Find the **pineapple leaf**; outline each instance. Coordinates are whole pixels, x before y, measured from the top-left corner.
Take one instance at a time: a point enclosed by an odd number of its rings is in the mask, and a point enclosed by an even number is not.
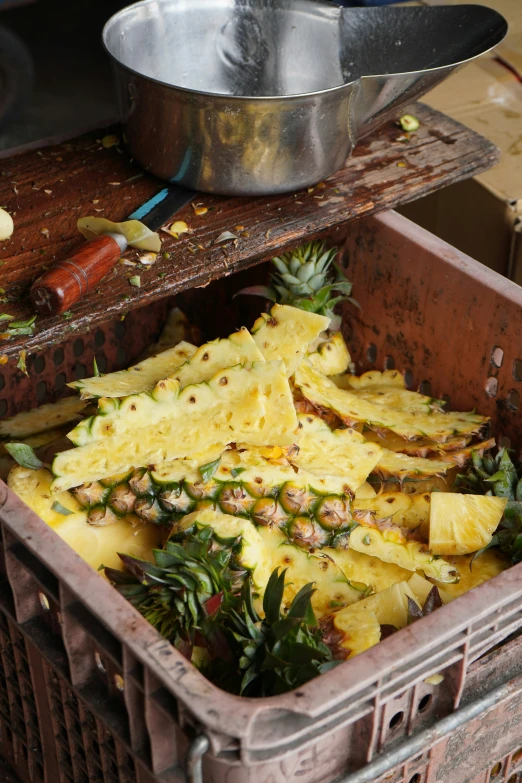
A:
[[[279,620],[280,616],[280,612],[284,589],[286,569],[279,574],[279,570],[277,567],[272,573],[266,587],[263,602],[263,609],[268,623],[273,624]]]
[[[302,620],[306,617],[308,608],[310,605],[312,595],[315,591],[311,582],[302,587],[293,600],[288,612],[288,617],[294,617]]]

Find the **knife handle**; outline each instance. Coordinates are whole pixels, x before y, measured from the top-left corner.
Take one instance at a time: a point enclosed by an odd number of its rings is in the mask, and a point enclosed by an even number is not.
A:
[[[77,302],[105,276],[118,260],[127,247],[126,238],[117,234],[103,234],[88,242],[76,251],[73,255],[50,268],[33,283],[30,290],[30,296],[34,309],[42,315],[54,315],[64,312]]]

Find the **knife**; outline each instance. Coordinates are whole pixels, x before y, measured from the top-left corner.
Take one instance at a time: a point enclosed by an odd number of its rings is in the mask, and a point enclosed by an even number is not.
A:
[[[55,264],[36,280],[31,286],[30,293],[31,302],[35,310],[42,315],[55,315],[66,311],[77,302],[107,274],[127,248],[127,242],[123,235],[115,233],[105,233],[87,242],[70,257]],[[137,219],[144,223],[150,230],[156,231],[175,215],[181,208],[198,197],[196,192],[176,185],[170,185],[145,202],[141,206],[128,216],[127,220]]]

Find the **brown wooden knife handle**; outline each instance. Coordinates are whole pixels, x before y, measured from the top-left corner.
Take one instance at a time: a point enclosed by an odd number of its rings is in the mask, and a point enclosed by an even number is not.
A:
[[[38,278],[31,286],[30,295],[34,310],[43,315],[52,315],[61,313],[67,310],[78,301],[90,290],[109,272],[126,248],[126,242],[123,236],[103,234],[88,242],[69,258],[59,262]]]

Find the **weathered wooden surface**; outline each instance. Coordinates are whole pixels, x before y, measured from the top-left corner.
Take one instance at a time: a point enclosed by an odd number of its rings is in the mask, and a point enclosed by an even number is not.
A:
[[[199,216],[190,204],[175,217],[186,221],[193,231],[176,239],[162,232],[163,250],[153,267],[118,265],[67,317],[38,317],[34,335],[0,341],[0,355],[16,360],[22,348],[34,354],[39,348],[88,331],[96,325],[177,291],[199,286],[270,257],[277,250],[290,247],[354,219],[400,205],[449,184],[484,171],[495,163],[499,155],[493,144],[453,120],[419,103],[412,109],[421,121],[421,128],[406,141],[400,129],[392,122],[357,147],[354,155],[339,173],[312,190],[268,198],[246,199],[203,196],[196,203],[209,211]],[[104,133],[94,133],[55,147],[32,151],[1,162],[0,203],[12,213],[16,227],[13,236],[0,247],[0,285],[4,291],[0,311],[20,317],[31,314],[28,290],[32,281],[56,260],[64,258],[84,241],[75,227],[78,217],[96,214],[118,222],[163,186],[158,180],[143,174],[118,145],[105,149],[100,141]],[[216,240],[226,229],[238,235],[238,240],[217,244]],[[140,275],[141,288],[131,286],[128,278]],[[136,261],[140,254],[132,250],[125,257]]]

